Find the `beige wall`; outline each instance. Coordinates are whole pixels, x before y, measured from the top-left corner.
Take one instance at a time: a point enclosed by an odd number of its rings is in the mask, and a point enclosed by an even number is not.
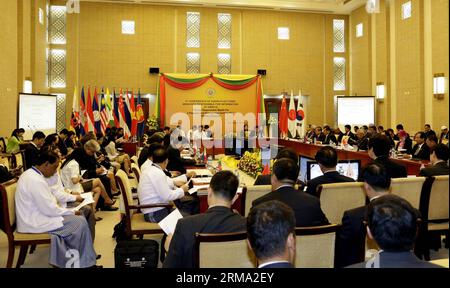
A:
[[[439,130],[441,125],[448,125],[448,91],[443,100],[434,99],[432,91],[432,78],[434,73],[445,73],[448,80],[448,1],[412,0],[412,18],[403,20],[401,16],[403,0],[380,0],[380,14],[367,14],[364,7],[355,10],[350,14],[351,32],[351,94],[375,94],[376,83],[381,82],[385,83],[387,96],[384,101],[377,104],[377,123],[386,127],[394,127],[401,122],[409,132],[422,131],[424,123],[430,123],[434,129]],[[355,38],[355,26],[359,23],[364,23],[364,36],[360,38]],[[426,26],[427,21],[431,24],[428,32],[424,30]],[[431,13],[425,13],[427,5],[431,6]],[[427,65],[431,66],[431,71],[426,70]],[[390,82],[395,78],[395,86]],[[431,38],[426,37],[429,31]],[[431,63],[427,63],[426,59],[430,59]],[[431,84],[426,87],[426,81]],[[430,49],[426,49],[427,44]]]
[[[2,13],[0,20],[1,33],[0,34],[0,57],[0,101],[2,104],[2,114],[0,124],[0,135],[10,136],[11,132],[16,126],[17,100],[17,94],[18,90],[17,83],[18,44],[17,39],[18,38],[17,25],[18,20],[17,15],[17,0],[2,0],[0,6]]]
[[[447,89],[443,100],[437,100],[433,98],[432,103],[432,119],[425,119],[432,123],[434,128],[439,130],[442,125],[449,126],[449,95],[448,91],[449,67],[449,4],[449,0],[431,0],[432,16],[431,20],[432,28],[432,74],[439,73],[444,73],[447,80]]]
[[[367,13],[364,6],[351,13],[350,18],[351,27],[350,28],[350,34],[352,46],[351,49],[351,67],[352,81],[350,95],[356,95],[365,96],[372,95],[371,80],[371,21],[370,14]],[[363,37],[356,37],[356,26],[361,23],[363,24]]]
[[[66,111],[68,124],[72,103],[73,86],[85,85],[135,89],[141,88],[143,92],[155,93],[157,77],[148,73],[148,67],[159,67],[161,72],[186,72],[186,52],[197,51],[201,53],[201,73],[217,72],[217,54],[223,52],[217,48],[217,12],[230,12],[233,19],[232,48],[224,51],[232,54],[232,74],[255,74],[257,69],[267,69],[267,75],[263,79],[265,93],[272,94],[293,90],[296,95],[299,89],[309,96],[308,122],[316,124],[334,124],[334,95],[374,95],[376,82],[384,82],[387,90],[386,100],[377,104],[377,123],[389,127],[401,122],[412,132],[421,129],[426,121],[436,129],[442,125],[448,125],[448,91],[443,100],[434,99],[429,88],[433,73],[445,73],[448,80],[448,0],[413,0],[413,17],[407,20],[401,20],[401,6],[405,0],[381,0],[381,13],[368,16],[363,6],[348,15],[334,15],[246,10],[198,9],[184,7],[81,2],[81,14],[67,14],[67,89],[47,89],[45,70],[46,65],[45,52],[47,48],[45,26],[38,23],[38,8],[44,9],[48,0],[3,0],[0,4],[2,10],[0,38],[2,44],[0,48],[0,97],[5,106],[3,120],[0,124],[0,135],[8,135],[16,125],[17,95],[22,89],[23,80],[30,76],[33,81],[33,92],[67,93]],[[333,56],[338,56],[332,52],[332,18],[345,18],[347,22],[347,90],[337,93],[333,89]],[[201,48],[188,50],[185,46],[186,11],[201,11]],[[121,35],[120,20],[136,20],[136,35]],[[278,40],[276,32],[279,26],[289,26],[291,39],[287,41]],[[355,39],[355,25],[364,23],[364,37]],[[61,5],[66,2],[50,1]]]
[[[233,74],[255,74],[257,69],[267,69],[267,76],[263,78],[264,93],[275,94],[292,90],[297,94],[300,88],[303,94],[309,95],[310,123],[334,123],[334,94],[332,88],[332,19],[348,17],[317,14],[271,12],[246,10],[194,9],[185,7],[115,4],[81,3],[81,13],[68,15],[68,97],[69,103],[74,84],[135,89],[156,94],[157,77],[148,73],[148,67],[159,67],[161,72],[173,72],[184,73],[186,69],[186,52],[200,52],[201,73],[217,72],[217,53],[231,53]],[[201,48],[186,48],[186,15],[188,11],[201,12]],[[217,48],[217,16],[219,12],[232,13],[232,48],[227,50]],[[136,35],[121,35],[121,20],[134,20],[136,24]],[[290,27],[290,41],[277,40],[277,27]],[[68,118],[71,106],[67,106]]]

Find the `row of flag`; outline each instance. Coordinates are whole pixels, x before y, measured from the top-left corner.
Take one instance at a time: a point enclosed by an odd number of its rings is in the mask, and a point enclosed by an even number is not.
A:
[[[92,97],[90,87],[87,88],[87,96],[85,96],[85,90],[83,86],[79,98],[77,87],[75,87],[74,91],[71,122],[71,129],[82,136],[90,132],[105,134],[106,128],[119,127],[124,129],[124,138],[128,139],[135,136],[139,138],[144,134],[145,122],[141,98],[140,89],[137,95],[137,104],[135,101],[133,92],[123,94],[122,89],[120,89],[118,100],[116,102],[116,93],[114,89],[112,94],[110,94],[108,87],[104,93],[103,87],[100,93],[97,92],[97,88],[95,86]]]
[[[297,109],[295,109],[295,104],[294,99],[293,92],[291,89],[291,93],[289,106],[289,110],[287,110],[286,100],[284,96],[282,100],[279,118],[279,123],[280,133],[282,138],[296,138],[297,136],[301,138],[305,136],[305,123],[306,115],[303,103],[303,98],[300,90],[299,92],[299,96],[297,105]]]

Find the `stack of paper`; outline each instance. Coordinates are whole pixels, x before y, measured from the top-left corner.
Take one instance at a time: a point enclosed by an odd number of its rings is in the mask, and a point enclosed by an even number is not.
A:
[[[190,169],[186,171],[188,172],[192,171],[196,173],[196,177],[211,177],[213,176],[211,172],[207,169]]]
[[[176,209],[172,212],[161,221],[158,224],[161,228],[167,235],[172,234],[174,233],[176,226],[177,223],[179,219],[183,218],[183,217],[179,211],[180,210]]]
[[[70,210],[75,211],[77,211],[84,206],[87,205],[91,204],[95,202],[93,199],[93,194],[92,192],[88,192],[80,195],[84,200],[77,206],[73,208],[70,208]]]
[[[203,178],[196,178],[192,181],[194,181],[194,184],[209,184],[211,181],[212,177],[207,177]]]
[[[209,186],[210,185],[197,185],[199,186],[195,186],[187,191],[191,194],[192,194],[198,191],[202,190],[206,190]]]

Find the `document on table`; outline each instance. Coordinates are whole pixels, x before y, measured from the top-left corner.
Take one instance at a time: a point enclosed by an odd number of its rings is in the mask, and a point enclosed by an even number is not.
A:
[[[158,224],[161,228],[167,235],[172,234],[174,233],[176,226],[177,223],[179,219],[183,218],[183,216],[181,214],[178,209],[176,209],[173,211],[161,221]]]
[[[88,192],[80,195],[84,200],[79,205],[75,207],[70,209],[70,210],[75,211],[79,211],[79,209],[86,205],[87,205],[91,204],[95,202],[93,198],[93,194],[92,192]]]
[[[198,185],[200,186],[195,186],[187,191],[189,192],[187,193],[192,194],[200,190],[205,190],[210,186],[208,185]]]
[[[207,169],[191,169],[187,170],[188,172],[193,171],[196,173],[196,177],[211,177],[213,176],[211,172]]]
[[[209,184],[212,178],[213,177],[206,177],[204,178],[196,178],[193,180],[195,184]]]

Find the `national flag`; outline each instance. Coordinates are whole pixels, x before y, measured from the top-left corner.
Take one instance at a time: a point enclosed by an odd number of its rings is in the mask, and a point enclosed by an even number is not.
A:
[[[127,90],[125,95],[124,96],[123,100],[124,110],[124,119],[131,133],[132,122],[130,106],[129,91]],[[130,135],[131,137],[131,134]]]
[[[120,90],[119,102],[118,106],[119,122],[119,127],[123,128],[124,130],[124,139],[128,139],[130,136],[130,132],[127,124],[125,120],[125,110],[123,98],[122,90]]]
[[[92,100],[90,92],[90,87],[88,87],[88,91],[87,102],[85,103],[86,111],[86,115],[87,119],[86,124],[86,130],[85,128],[86,133],[90,132],[94,132],[95,133],[94,119],[93,106]]]
[[[138,122],[136,116],[136,110],[133,91],[131,91],[131,93],[129,96],[129,107],[131,118],[131,131],[130,131],[132,136],[136,136],[137,134],[137,126]]]
[[[144,135],[145,123],[145,118],[142,104],[140,90],[139,88],[138,93],[137,103],[136,110],[136,116],[138,124],[137,131],[137,135],[139,139]]]
[[[80,114],[79,116],[80,110],[78,96],[77,88],[75,85],[73,97],[72,113],[71,117],[70,130],[74,131],[78,136],[80,133]]]
[[[105,95],[103,89],[102,90],[102,91],[100,99],[99,98],[100,104],[100,110],[101,126],[101,130],[103,135],[105,135],[106,128],[108,127],[109,121],[108,117],[109,115],[106,106]]]
[[[271,174],[269,164],[265,164],[264,167],[263,172],[262,170],[262,175],[269,175]]]
[[[100,101],[98,96],[96,86],[94,89],[94,95],[92,108],[93,110],[94,121],[95,133],[99,133],[102,131],[101,126],[100,107]]]
[[[106,120],[107,118],[106,125],[108,127],[114,127],[113,107],[114,99],[111,102],[111,96],[109,92],[109,91],[108,87],[106,90],[106,94],[104,98],[106,115]]]
[[[296,122],[297,124],[296,115],[295,104],[294,100],[293,91],[291,90],[290,102],[289,106],[288,119],[288,127],[291,138],[295,138],[296,136]]]
[[[279,122],[280,134],[283,139],[287,134],[288,132],[288,116],[286,104],[286,100],[284,95],[283,94],[282,104],[281,102],[281,107],[279,115]]]
[[[80,135],[83,136],[88,133],[87,132],[88,125],[87,122],[87,115],[85,101],[84,91],[84,87],[82,87],[80,100],[79,105],[80,103],[80,127],[81,127],[80,131]]]
[[[114,122],[114,126],[116,127],[120,127],[119,114],[118,107],[118,103],[116,103],[115,89],[114,91],[113,89],[112,106],[112,111]]]
[[[304,100],[300,89],[299,93],[299,97],[298,101],[296,117],[297,121],[297,130],[298,134],[300,137],[304,137],[305,136],[305,132],[306,124],[305,126],[306,120],[305,122],[306,116],[304,106],[303,101],[304,103]]]

